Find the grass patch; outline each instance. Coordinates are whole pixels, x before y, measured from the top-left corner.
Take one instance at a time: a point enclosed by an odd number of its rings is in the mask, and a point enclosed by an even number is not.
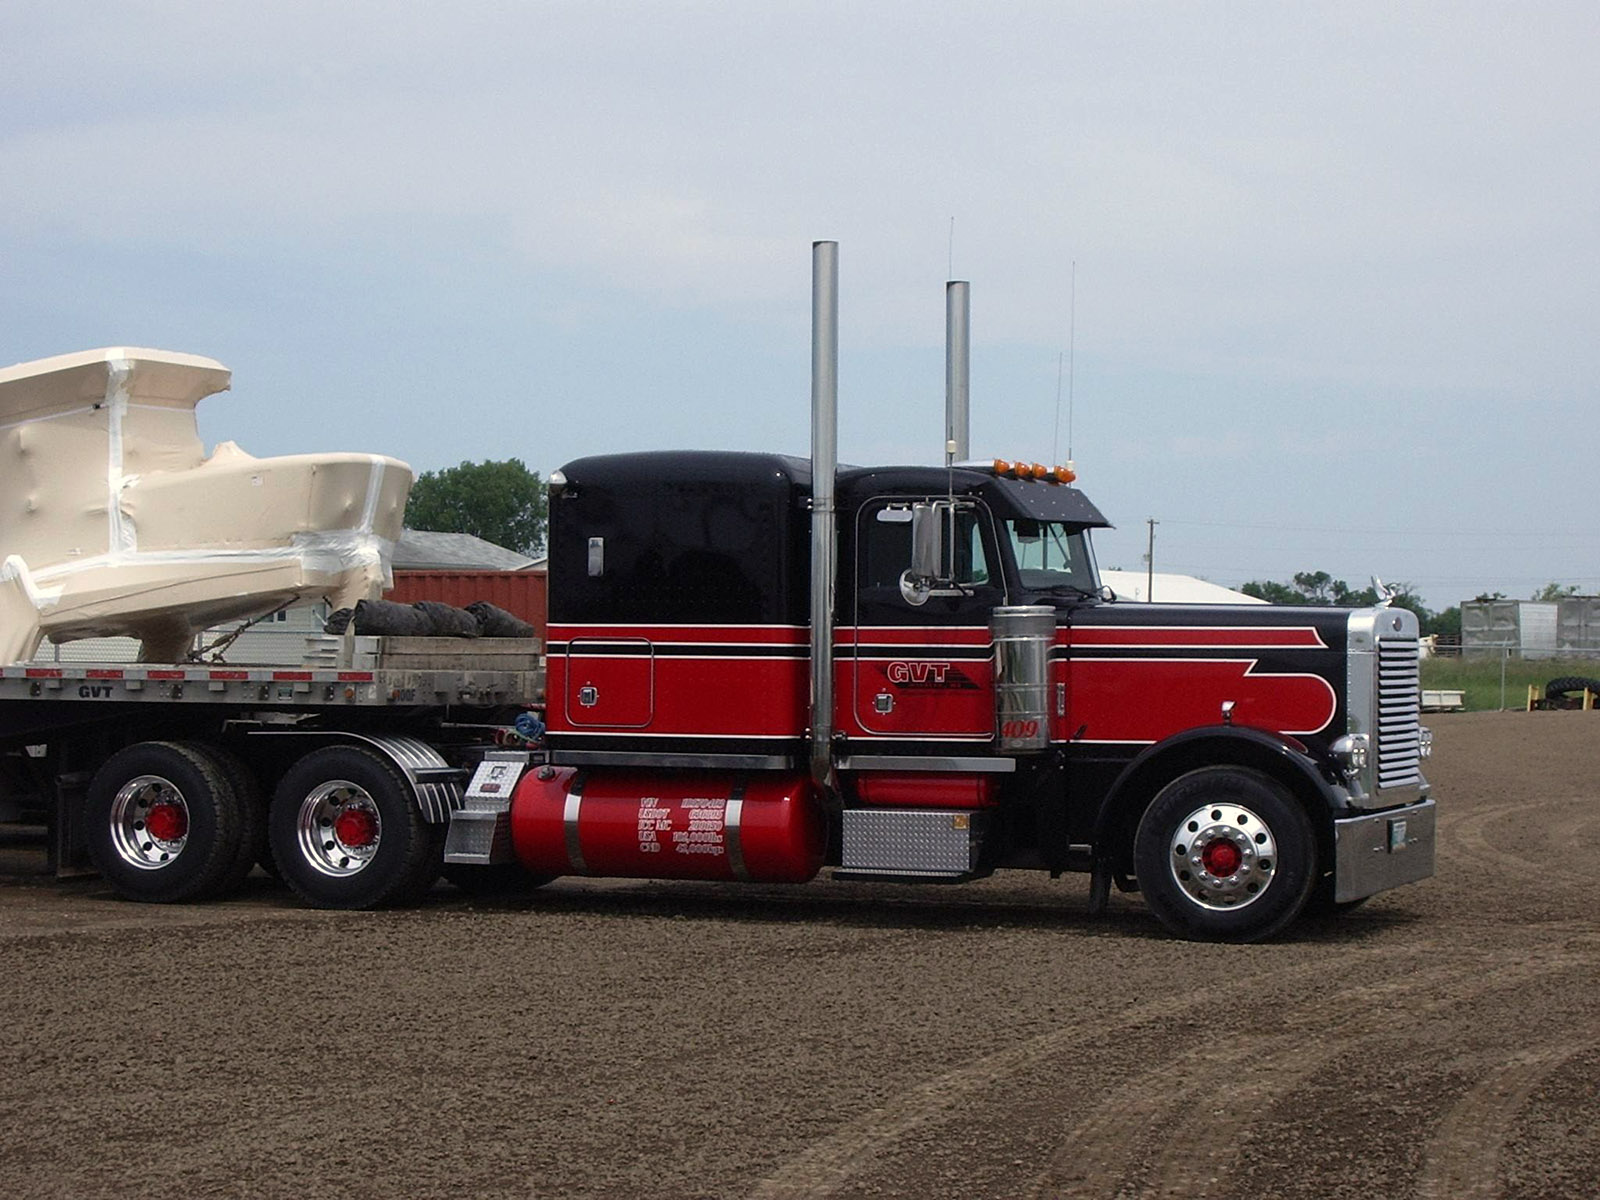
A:
[[[1513,658],[1504,662],[1504,689],[1502,694],[1502,661],[1498,656],[1427,657],[1420,662],[1421,688],[1462,690],[1467,711],[1495,711],[1504,708],[1519,710],[1526,708],[1529,685],[1536,686],[1542,699],[1546,682],[1565,675],[1600,679],[1600,661],[1593,659],[1549,659],[1527,660]]]

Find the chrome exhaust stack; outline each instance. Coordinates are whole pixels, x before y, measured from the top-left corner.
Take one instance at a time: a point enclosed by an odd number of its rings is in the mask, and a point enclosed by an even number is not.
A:
[[[810,771],[825,803],[836,804],[836,784],[832,752],[834,700],[833,644],[837,554],[835,488],[837,459],[838,245],[833,240],[813,243],[812,334],[812,516],[810,619],[811,706]]]
[[[945,451],[947,464],[967,461],[970,455],[970,285],[967,281],[949,281],[946,285],[946,438]]]

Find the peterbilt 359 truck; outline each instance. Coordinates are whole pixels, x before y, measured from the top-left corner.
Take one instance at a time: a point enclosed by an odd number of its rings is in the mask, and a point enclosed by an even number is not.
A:
[[[812,458],[720,452],[618,454],[575,460],[550,475],[548,640],[541,745],[510,748],[442,729],[435,697],[410,708],[294,712],[289,688],[265,682],[251,714],[169,727],[160,746],[181,738],[203,763],[146,762],[148,732],[101,727],[101,760],[76,764],[88,779],[87,833],[108,878],[128,894],[168,899],[152,882],[192,857],[235,852],[241,830],[271,826],[272,866],[312,905],[355,907],[410,897],[442,868],[469,888],[568,875],[793,883],[830,869],[835,880],[960,883],[1003,869],[1088,873],[1092,909],[1104,907],[1111,887],[1140,891],[1154,915],[1180,937],[1243,941],[1271,937],[1308,910],[1332,912],[1433,873],[1434,803],[1421,770],[1431,739],[1419,722],[1418,622],[1407,610],[1120,603],[1099,583],[1090,538],[1107,521],[1063,469],[1006,461],[951,461],[943,467],[839,468],[835,463],[836,247],[815,246]],[[114,798],[142,786],[156,799],[136,822]],[[303,758],[283,752],[292,739],[314,739]]]

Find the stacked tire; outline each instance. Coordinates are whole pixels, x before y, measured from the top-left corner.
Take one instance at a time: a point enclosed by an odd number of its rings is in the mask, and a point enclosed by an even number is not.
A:
[[[1571,697],[1580,701],[1585,690],[1600,693],[1600,679],[1585,677],[1559,677],[1546,684],[1545,695],[1547,701],[1562,703],[1567,702]]]

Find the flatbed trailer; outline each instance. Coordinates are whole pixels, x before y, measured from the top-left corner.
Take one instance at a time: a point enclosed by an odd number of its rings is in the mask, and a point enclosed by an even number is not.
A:
[[[279,836],[305,869],[281,874],[310,903],[358,906],[399,901],[433,882],[451,812],[459,807],[470,773],[488,750],[526,744],[513,728],[519,715],[541,706],[544,681],[542,650],[537,639],[366,638],[367,655],[352,637],[344,644],[344,665],[88,663],[17,663],[0,666],[0,821],[42,824],[48,828],[49,871],[63,876],[97,869],[124,895],[151,900],[198,899],[231,891],[256,864],[280,874],[272,846],[270,795],[285,778],[316,799]],[[342,821],[344,840],[319,848],[316,831]]]

